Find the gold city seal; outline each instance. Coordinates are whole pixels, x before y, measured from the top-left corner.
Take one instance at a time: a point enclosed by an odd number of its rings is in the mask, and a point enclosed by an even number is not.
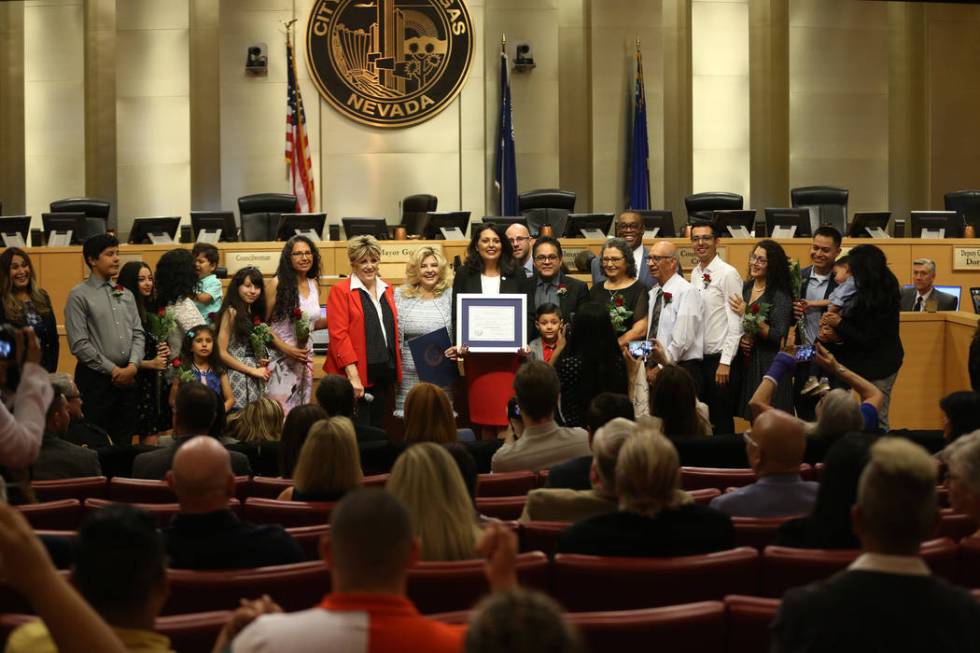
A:
[[[417,124],[429,119],[442,110],[456,97],[465,81],[472,57],[473,41],[472,21],[463,0],[315,0],[307,28],[307,55],[311,75],[321,95],[337,110],[355,121],[378,127],[401,127]]]

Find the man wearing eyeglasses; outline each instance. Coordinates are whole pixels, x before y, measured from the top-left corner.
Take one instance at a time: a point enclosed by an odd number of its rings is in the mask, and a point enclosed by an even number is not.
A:
[[[517,223],[513,223],[506,229],[505,234],[512,246],[514,259],[523,267],[525,274],[528,278],[532,277],[534,271],[531,253],[533,243],[528,230],[524,225]]]
[[[566,324],[570,324],[575,313],[581,305],[589,300],[589,294],[587,284],[571,277],[561,270],[563,253],[559,240],[549,236],[539,236],[534,243],[533,250],[534,273],[532,280],[534,291],[535,306],[540,306],[546,303],[558,304],[562,318]]]
[[[619,215],[615,228],[616,236],[624,239],[632,249],[639,281],[645,285],[648,289],[653,287],[656,282],[646,265],[647,250],[642,243],[644,228],[642,216],[635,212],[627,211]],[[592,259],[591,266],[593,285],[604,283],[606,279],[602,272],[601,260],[597,257]]]

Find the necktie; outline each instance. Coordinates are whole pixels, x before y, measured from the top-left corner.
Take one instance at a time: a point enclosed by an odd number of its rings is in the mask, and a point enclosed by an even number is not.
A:
[[[663,290],[659,288],[655,301],[647,334],[647,339],[651,340],[656,338],[657,334],[660,316],[663,305]]]
[[[913,309],[914,312],[921,312],[923,307],[923,303],[922,298],[920,295],[916,300]]]

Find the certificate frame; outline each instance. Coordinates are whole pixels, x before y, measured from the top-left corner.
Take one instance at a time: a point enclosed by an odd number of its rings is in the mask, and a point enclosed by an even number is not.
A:
[[[527,339],[527,296],[523,293],[490,295],[475,293],[462,293],[455,296],[457,315],[456,336],[458,345],[468,347],[471,352],[480,353],[516,353],[520,349],[526,347]],[[513,338],[508,340],[487,340],[472,338],[470,332],[470,321],[472,309],[485,307],[496,308],[509,312],[509,319],[513,320]]]

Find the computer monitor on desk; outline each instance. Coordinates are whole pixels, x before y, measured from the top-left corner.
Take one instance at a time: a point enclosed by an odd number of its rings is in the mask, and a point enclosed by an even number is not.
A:
[[[483,216],[482,223],[489,224],[501,227],[505,229],[512,224],[520,224],[527,228],[528,224],[527,219],[522,216]]]
[[[658,238],[672,238],[676,236],[676,232],[671,210],[638,210],[632,212],[641,216],[644,227],[645,237]]]
[[[441,240],[445,239],[443,228],[447,231],[457,228],[465,239],[471,215],[470,211],[438,212],[433,211],[425,213],[428,219],[422,232],[423,238],[429,240]]]
[[[386,219],[377,217],[344,217],[342,220],[345,236],[348,240],[355,236],[366,235],[374,236],[378,240],[389,240],[389,234]]]
[[[327,216],[327,213],[282,213],[277,229],[276,240],[284,241],[298,234],[305,235],[316,242],[327,240],[323,234]]]
[[[527,222],[527,227],[532,237],[537,237],[540,233],[542,227],[547,226],[551,226],[553,234],[560,234],[564,232],[567,219],[569,213],[566,209],[546,208],[535,208],[524,210],[523,215]]]
[[[890,212],[856,212],[849,227],[847,235],[850,237],[867,237],[885,233],[891,214]]]
[[[595,233],[597,237],[606,238],[611,228],[614,217],[613,213],[573,213],[568,215],[564,237],[569,238],[583,238],[587,237],[583,232],[590,232]]]
[[[70,245],[82,245],[87,237],[87,219],[85,213],[79,212],[65,213],[42,213],[42,221],[45,237],[45,241],[49,246]],[[70,231],[70,242],[64,243],[57,242],[58,238],[52,238],[53,235],[66,234]]]
[[[754,230],[756,210],[717,210],[712,212],[712,222],[716,231],[722,237],[736,236],[743,237],[752,237]],[[740,232],[742,228],[746,231],[744,233]]]
[[[911,229],[910,238],[959,238],[963,237],[965,221],[962,215],[954,211],[913,211],[910,213]]]
[[[220,231],[219,242],[238,242],[238,230],[233,211],[191,211],[191,223],[194,240],[198,241],[202,239],[201,231],[214,233]]]
[[[166,244],[176,242],[176,235],[180,225],[180,216],[167,216],[165,217],[143,217],[134,219],[128,239],[129,244]]]
[[[778,227],[786,228],[795,227],[793,238],[812,236],[810,212],[808,208],[767,208],[764,210],[766,221],[767,232],[770,237],[780,237],[775,232]]]
[[[26,247],[28,242],[28,233],[30,228],[31,216],[25,215],[14,215],[12,216],[0,216],[0,234],[1,244],[5,247]]]

